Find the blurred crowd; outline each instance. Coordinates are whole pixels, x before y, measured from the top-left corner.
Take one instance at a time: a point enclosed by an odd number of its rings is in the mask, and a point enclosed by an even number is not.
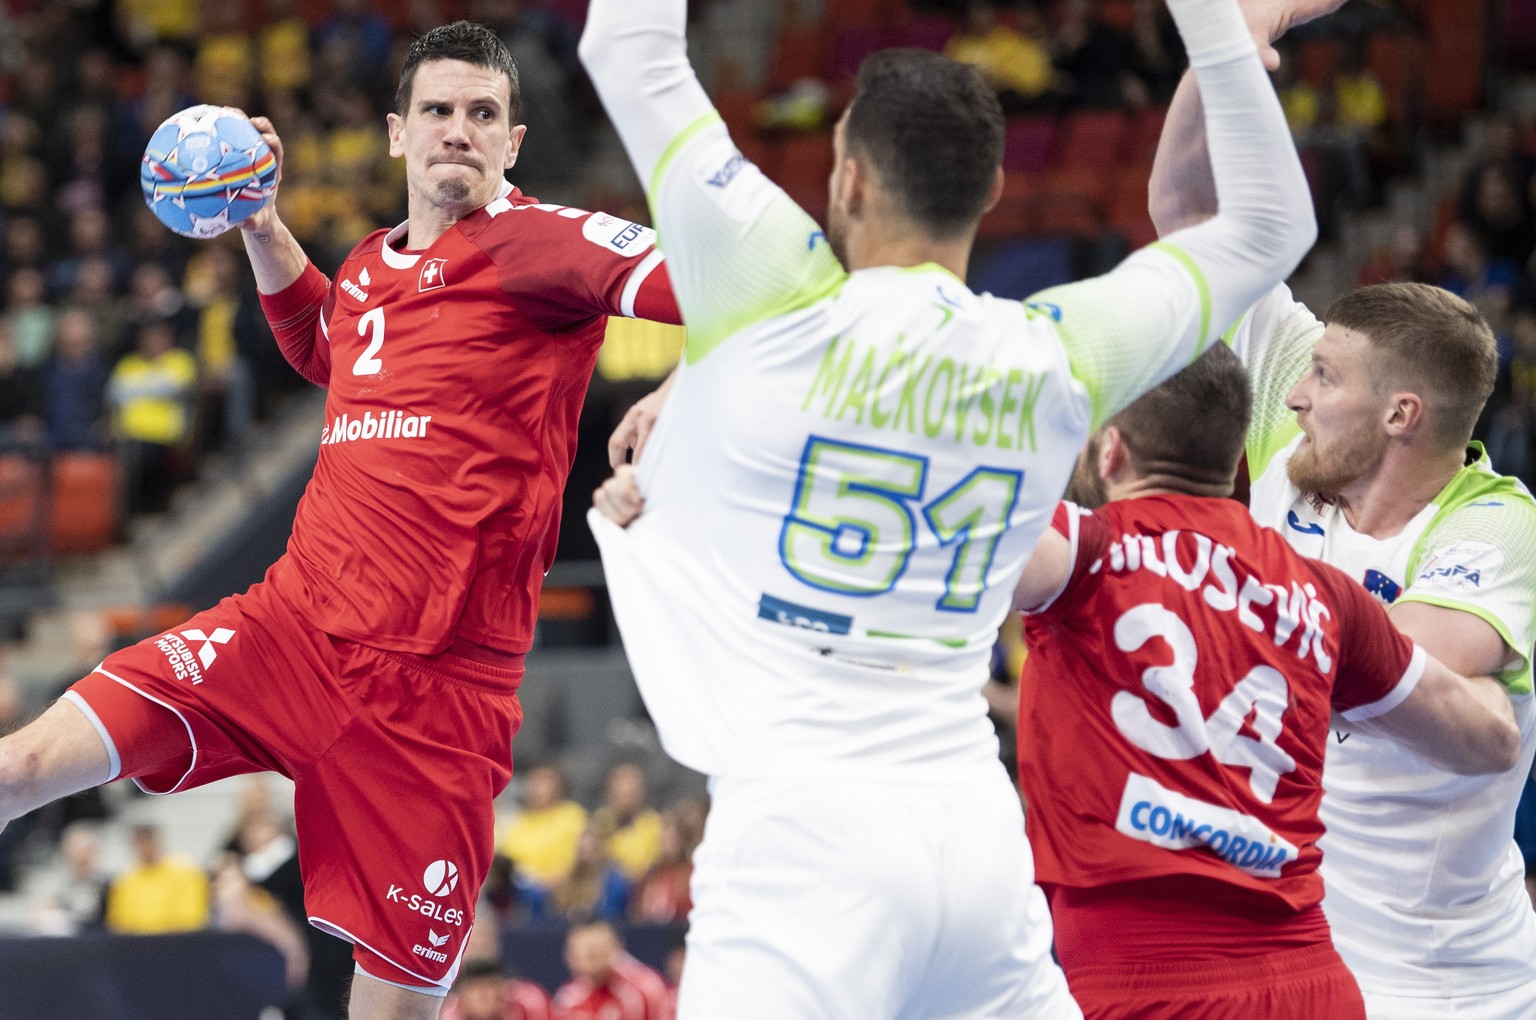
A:
[[[235,235],[196,245],[167,231],[144,207],[136,177],[144,144],[164,118],[195,103],[225,104],[270,116],[284,140],[285,159],[279,203],[283,216],[320,268],[330,271],[367,231],[404,218],[403,166],[388,156],[383,116],[391,107],[398,62],[416,30],[445,20],[438,4],[418,1],[389,21],[367,0],[336,0],[308,18],[293,0],[239,3],[83,2],[10,5],[0,28],[0,450],[95,451],[121,456],[125,507],[131,512],[164,511],[174,486],[197,476],[210,453],[225,451],[238,470],[252,423],[269,415],[302,383],[282,361],[268,330]],[[555,9],[516,0],[478,0],[454,9],[496,27],[519,60],[528,115],[539,140],[519,163],[520,184],[558,186],[576,176],[597,110],[575,60],[576,25]]]

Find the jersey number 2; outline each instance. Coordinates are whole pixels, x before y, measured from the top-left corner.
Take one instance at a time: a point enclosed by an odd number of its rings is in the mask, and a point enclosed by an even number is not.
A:
[[[1136,651],[1153,638],[1162,638],[1172,650],[1173,660],[1169,665],[1147,667],[1141,677],[1143,688],[1171,711],[1176,723],[1170,725],[1153,716],[1146,698],[1130,691],[1120,690],[1111,700],[1111,715],[1122,734],[1138,747],[1163,759],[1190,760],[1208,751],[1225,765],[1250,768],[1249,782],[1254,796],[1264,803],[1272,803],[1280,777],[1297,767],[1294,758],[1277,745],[1288,701],[1288,682],[1282,673],[1266,665],[1254,666],[1206,719],[1193,691],[1198,653],[1193,633],[1183,620],[1161,604],[1147,603],[1124,612],[1113,627],[1116,646],[1127,653]],[[1252,714],[1251,727],[1258,739],[1239,733]]]
[[[369,341],[368,345],[355,363],[352,370],[354,375],[361,376],[376,375],[383,369],[383,363],[377,356],[384,344],[385,334],[384,309],[375,307],[362,316],[358,322],[358,335],[368,337]]]

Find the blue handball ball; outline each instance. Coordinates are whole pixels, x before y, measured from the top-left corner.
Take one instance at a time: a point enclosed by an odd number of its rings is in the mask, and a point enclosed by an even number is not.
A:
[[[267,205],[276,189],[277,160],[248,117],[233,108],[199,104],[174,114],[158,127],[150,140],[141,163],[141,183],[145,202],[161,222],[178,234],[195,238],[211,238],[224,232]]]

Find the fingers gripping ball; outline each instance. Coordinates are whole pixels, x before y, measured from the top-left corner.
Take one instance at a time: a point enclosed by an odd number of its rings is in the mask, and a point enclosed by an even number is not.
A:
[[[247,117],[233,108],[200,104],[172,115],[154,132],[141,162],[141,184],[146,204],[169,229],[188,237],[207,238],[219,235],[262,208],[276,191],[277,162],[273,152]]]

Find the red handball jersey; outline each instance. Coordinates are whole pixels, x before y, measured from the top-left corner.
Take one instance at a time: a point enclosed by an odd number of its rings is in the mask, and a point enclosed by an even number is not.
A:
[[[1425,656],[1391,624],[1382,608],[1342,571],[1294,553],[1279,535],[1255,524],[1243,506],[1231,500],[1171,495],[1119,500],[1091,513],[1066,503],[1058,508],[1052,525],[1073,543],[1073,566],[1062,592],[1024,620],[1029,653],[1021,677],[1019,764],[1038,882],[1053,887],[1089,888],[1130,881],[1149,896],[1159,879],[1180,890],[1190,878],[1216,882],[1281,914],[1305,911],[1323,898],[1319,861],[1321,775],[1331,709],[1357,721],[1387,712],[1409,695],[1423,672]]]
[[[458,638],[516,654],[531,646],[541,581],[555,554],[563,488],[574,457],[578,417],[610,314],[681,322],[652,230],[604,214],[538,203],[509,188],[501,198],[454,225],[424,252],[401,252],[405,225],[367,236],[349,255],[329,287],[313,266],[291,288],[262,300],[285,354],[300,372],[329,391],[317,466],[297,511],[287,552],[271,573],[274,581],[326,633],[385,649],[435,655]]]

